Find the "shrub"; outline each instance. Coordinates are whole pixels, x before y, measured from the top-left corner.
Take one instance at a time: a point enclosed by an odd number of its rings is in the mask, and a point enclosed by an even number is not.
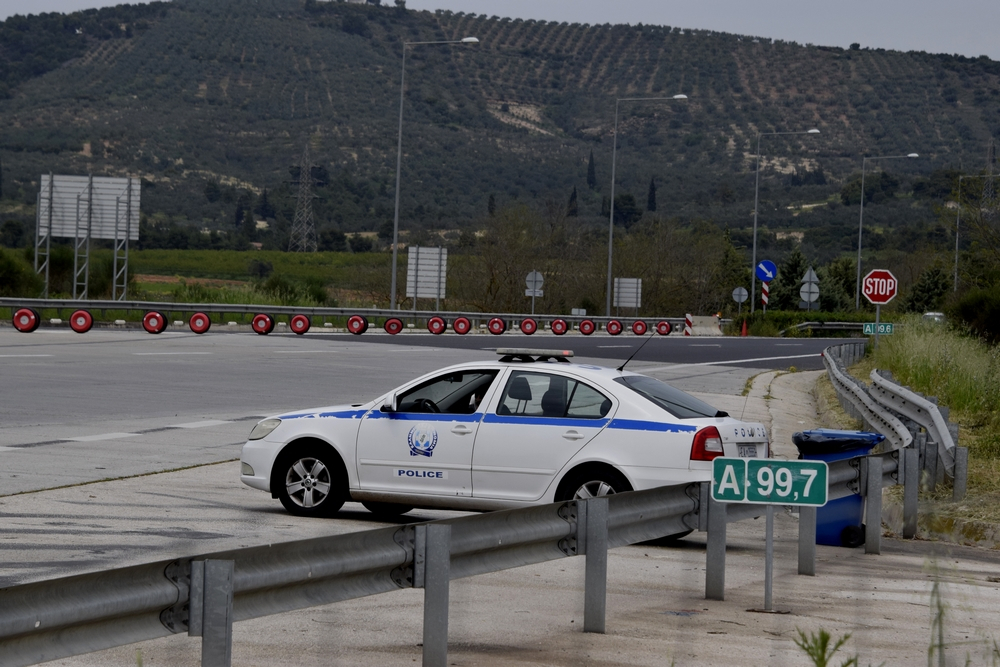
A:
[[[16,253],[0,249],[0,297],[21,297],[36,298],[40,296],[44,286],[44,282],[34,271],[32,266]]]
[[[996,285],[991,288],[973,290],[967,293],[949,309],[949,315],[965,324],[975,334],[994,344],[1000,342],[1000,285]]]

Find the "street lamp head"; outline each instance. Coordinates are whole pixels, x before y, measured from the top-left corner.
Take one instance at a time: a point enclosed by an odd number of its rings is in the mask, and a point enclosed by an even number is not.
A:
[[[911,153],[906,156],[909,158],[917,158],[920,156],[916,153]]]
[[[467,44],[477,44],[480,40],[476,37],[471,36],[460,39],[460,42]]]
[[[819,134],[821,130],[814,128],[811,129],[806,132],[809,134]]]
[[[672,97],[672,99],[677,100],[684,100],[688,99],[688,96],[684,94],[677,94]]]

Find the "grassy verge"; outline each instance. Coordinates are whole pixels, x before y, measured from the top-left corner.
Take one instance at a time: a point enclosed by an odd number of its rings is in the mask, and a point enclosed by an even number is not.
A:
[[[951,419],[959,424],[959,444],[969,448],[968,498],[961,503],[949,503],[950,491],[939,490],[937,511],[943,514],[1000,524],[1000,348],[985,343],[947,326],[925,322],[918,317],[908,317],[892,336],[881,337],[879,349],[849,370],[855,377],[867,379],[873,367],[892,371],[896,381],[918,392],[938,397],[940,405],[951,408]]]

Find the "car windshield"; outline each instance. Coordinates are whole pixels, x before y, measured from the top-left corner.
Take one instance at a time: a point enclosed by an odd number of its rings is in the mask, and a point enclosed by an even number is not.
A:
[[[650,377],[639,375],[627,375],[615,379],[616,382],[627,387],[680,419],[712,417],[728,417],[728,414],[661,381]]]

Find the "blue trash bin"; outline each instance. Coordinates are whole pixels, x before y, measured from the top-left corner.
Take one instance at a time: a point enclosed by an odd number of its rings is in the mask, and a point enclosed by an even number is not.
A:
[[[792,438],[799,451],[801,459],[831,462],[867,455],[874,447],[885,439],[884,435],[870,432],[827,429],[817,429],[793,434]],[[864,544],[863,511],[863,497],[853,494],[829,502],[824,506],[817,508],[816,544],[854,548]]]

